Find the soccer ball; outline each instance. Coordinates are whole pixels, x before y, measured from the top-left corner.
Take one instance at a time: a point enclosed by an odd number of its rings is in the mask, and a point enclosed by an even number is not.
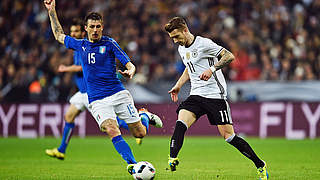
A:
[[[155,169],[151,163],[145,161],[141,161],[134,165],[132,172],[132,175],[135,180],[152,180],[154,179],[156,170]]]

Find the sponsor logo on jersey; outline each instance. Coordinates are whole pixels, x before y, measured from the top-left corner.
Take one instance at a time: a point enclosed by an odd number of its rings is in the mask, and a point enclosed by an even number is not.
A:
[[[99,52],[100,54],[104,54],[106,51],[106,46],[100,46],[99,48]]]
[[[187,60],[191,59],[190,58],[190,52],[187,52],[186,55]]]

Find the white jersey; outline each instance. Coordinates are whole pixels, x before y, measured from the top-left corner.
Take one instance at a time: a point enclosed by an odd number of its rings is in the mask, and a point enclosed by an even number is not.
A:
[[[184,64],[188,69],[188,73],[190,78],[191,84],[191,90],[190,95],[198,95],[206,98],[221,99],[226,99],[227,94],[226,83],[224,76],[221,69],[213,73],[212,77],[207,81],[201,80],[200,75],[205,71],[218,62],[218,56],[223,48],[215,43],[211,40],[207,38],[196,36],[192,44],[188,47],[183,46],[179,46],[178,51],[182,59]]]

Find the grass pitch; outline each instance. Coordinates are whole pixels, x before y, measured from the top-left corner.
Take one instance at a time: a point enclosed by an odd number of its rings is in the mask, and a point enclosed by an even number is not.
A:
[[[100,179],[114,180],[133,179],[126,171],[126,164],[114,148],[110,140],[106,137],[88,137],[84,139],[73,137],[68,148],[65,160],[59,160],[46,156],[44,152],[46,148],[58,147],[61,139],[49,138],[29,139],[7,138],[0,138],[0,180],[9,179],[29,180],[45,179],[75,179],[77,180]],[[151,162],[156,168],[156,179],[161,180],[249,180],[256,179],[256,170],[253,163],[247,159],[234,148],[219,137],[195,137],[187,136],[184,143],[182,150],[179,155],[180,164],[175,172],[166,171],[170,137],[149,137],[144,138],[142,146],[135,144],[135,139],[131,137],[124,137],[132,148],[137,161],[145,160]],[[320,179],[320,140],[288,140],[277,138],[260,139],[254,138],[246,138],[259,156],[267,162],[270,179],[281,180]]]

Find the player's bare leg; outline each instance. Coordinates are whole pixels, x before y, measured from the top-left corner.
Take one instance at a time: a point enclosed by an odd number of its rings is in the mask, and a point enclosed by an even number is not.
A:
[[[236,135],[234,132],[233,126],[229,124],[225,124],[227,125],[218,125],[218,129],[220,133],[228,143],[229,143],[236,148],[245,156],[254,162],[255,166],[257,167],[258,173],[258,178],[261,180],[266,180],[268,179],[268,175],[266,167],[266,163],[258,157],[248,143],[242,138]]]
[[[140,145],[142,144],[142,140],[145,135],[141,134],[141,131],[145,131],[146,133],[146,127],[141,127],[142,123],[140,121],[135,123],[134,123],[130,125],[128,123],[129,128],[132,133],[132,135],[136,138],[136,142],[139,146]]]
[[[227,139],[234,134],[234,130],[232,125],[228,124],[224,125],[217,125],[219,132],[224,139]]]
[[[121,133],[116,120],[110,119],[106,119],[101,125],[101,131],[106,132],[112,141],[112,142],[114,146],[117,151],[121,156],[127,163],[128,164],[127,169],[130,174],[132,174],[131,171],[133,167],[134,166],[132,165],[137,163],[129,146],[123,138],[122,139]]]
[[[107,133],[110,138],[111,139],[117,136],[121,135],[121,133],[119,128],[117,124],[117,121],[112,119],[108,119],[106,120],[102,122],[104,123],[102,123],[100,128],[102,129],[100,130],[106,133]]]
[[[74,123],[75,119],[81,112],[75,105],[71,104],[68,109],[64,117],[65,117],[65,120],[69,123]]]
[[[130,130],[130,131],[134,137],[139,138],[143,138],[146,134],[147,130],[145,126],[140,122],[142,121],[140,121],[133,123],[129,123],[128,126]]]
[[[169,167],[171,171],[176,171],[176,167],[179,163],[179,161],[177,157],[179,152],[182,147],[184,139],[184,135],[186,131],[196,120],[196,116],[194,113],[184,109],[183,109],[181,110],[180,110],[178,115],[178,119],[176,123],[175,129],[170,142],[170,156],[168,162]]]
[[[48,156],[57,158],[58,159],[63,160],[65,157],[65,152],[68,144],[70,140],[72,135],[72,131],[74,127],[74,123],[75,119],[81,112],[75,105],[71,104],[68,109],[67,112],[64,117],[65,117],[65,121],[66,121],[64,130],[63,131],[63,136],[60,147],[59,148],[47,149],[46,148],[45,152]]]

